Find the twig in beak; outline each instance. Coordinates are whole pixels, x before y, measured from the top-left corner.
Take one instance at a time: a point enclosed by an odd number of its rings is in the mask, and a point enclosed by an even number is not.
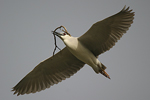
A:
[[[61,30],[71,36],[68,32],[66,28],[64,26],[60,26],[61,27],[57,27],[54,31],[52,31],[54,36],[55,46],[53,53],[53,57],[57,48],[60,50],[62,50],[57,46],[56,41],[56,37],[54,33],[55,33],[57,29],[61,29],[63,27],[64,29],[65,30]]]
[[[53,33],[54,36],[55,46],[53,53],[53,57],[54,55],[57,47],[60,51],[61,49],[57,46],[56,41],[56,37]]]

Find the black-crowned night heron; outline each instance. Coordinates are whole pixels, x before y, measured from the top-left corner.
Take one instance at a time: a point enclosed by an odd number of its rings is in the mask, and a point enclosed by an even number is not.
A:
[[[124,7],[120,12],[114,15],[96,23],[92,25],[92,27],[84,34],[80,37],[73,37],[69,34],[64,32],[62,33],[54,32],[54,34],[61,38],[64,43],[66,46],[65,48],[53,56],[47,59],[39,64],[29,73],[14,87],[12,91],[15,91],[14,94],[20,95],[32,93],[43,90],[68,78],[74,74],[81,68],[86,64],[87,64],[93,68],[93,69],[96,73],[100,73],[107,77],[108,78],[110,78],[108,74],[105,71],[106,67],[96,58],[101,54],[113,47],[115,44],[129,28],[133,22],[134,16],[134,12],[131,11],[133,10],[129,10],[129,7],[127,8]]]

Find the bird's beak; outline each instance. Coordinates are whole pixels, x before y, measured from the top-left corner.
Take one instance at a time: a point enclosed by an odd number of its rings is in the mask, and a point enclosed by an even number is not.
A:
[[[59,37],[62,35],[63,34],[61,34],[57,32],[52,31],[53,34]]]

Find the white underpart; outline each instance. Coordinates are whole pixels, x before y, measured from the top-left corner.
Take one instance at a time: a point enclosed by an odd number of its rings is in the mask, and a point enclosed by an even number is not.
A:
[[[97,66],[99,65],[102,66],[100,61],[95,57],[91,51],[90,51],[79,42],[77,37],[73,37],[66,35],[62,37],[62,39],[65,44],[71,53],[80,60],[85,63],[92,67],[96,73],[99,73],[99,69],[101,69]]]

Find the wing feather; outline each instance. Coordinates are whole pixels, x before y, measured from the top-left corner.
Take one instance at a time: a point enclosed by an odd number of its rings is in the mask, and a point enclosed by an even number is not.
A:
[[[87,48],[96,56],[97,56],[102,53],[103,53],[113,47],[115,44],[129,28],[133,22],[134,16],[134,12],[131,11],[133,10],[129,10],[129,7],[127,8],[124,7],[120,12],[103,20],[96,23],[92,25],[92,27],[84,34],[80,37],[77,39]]]
[[[76,57],[71,54],[67,48],[65,48],[59,52],[55,55],[47,59],[39,64],[29,73],[15,86],[13,88],[14,94],[21,95],[25,94],[34,93],[38,91],[38,92],[47,88],[48,88],[53,85],[58,83],[67,78],[68,78],[74,74],[81,68],[84,66],[84,63],[76,58]]]

